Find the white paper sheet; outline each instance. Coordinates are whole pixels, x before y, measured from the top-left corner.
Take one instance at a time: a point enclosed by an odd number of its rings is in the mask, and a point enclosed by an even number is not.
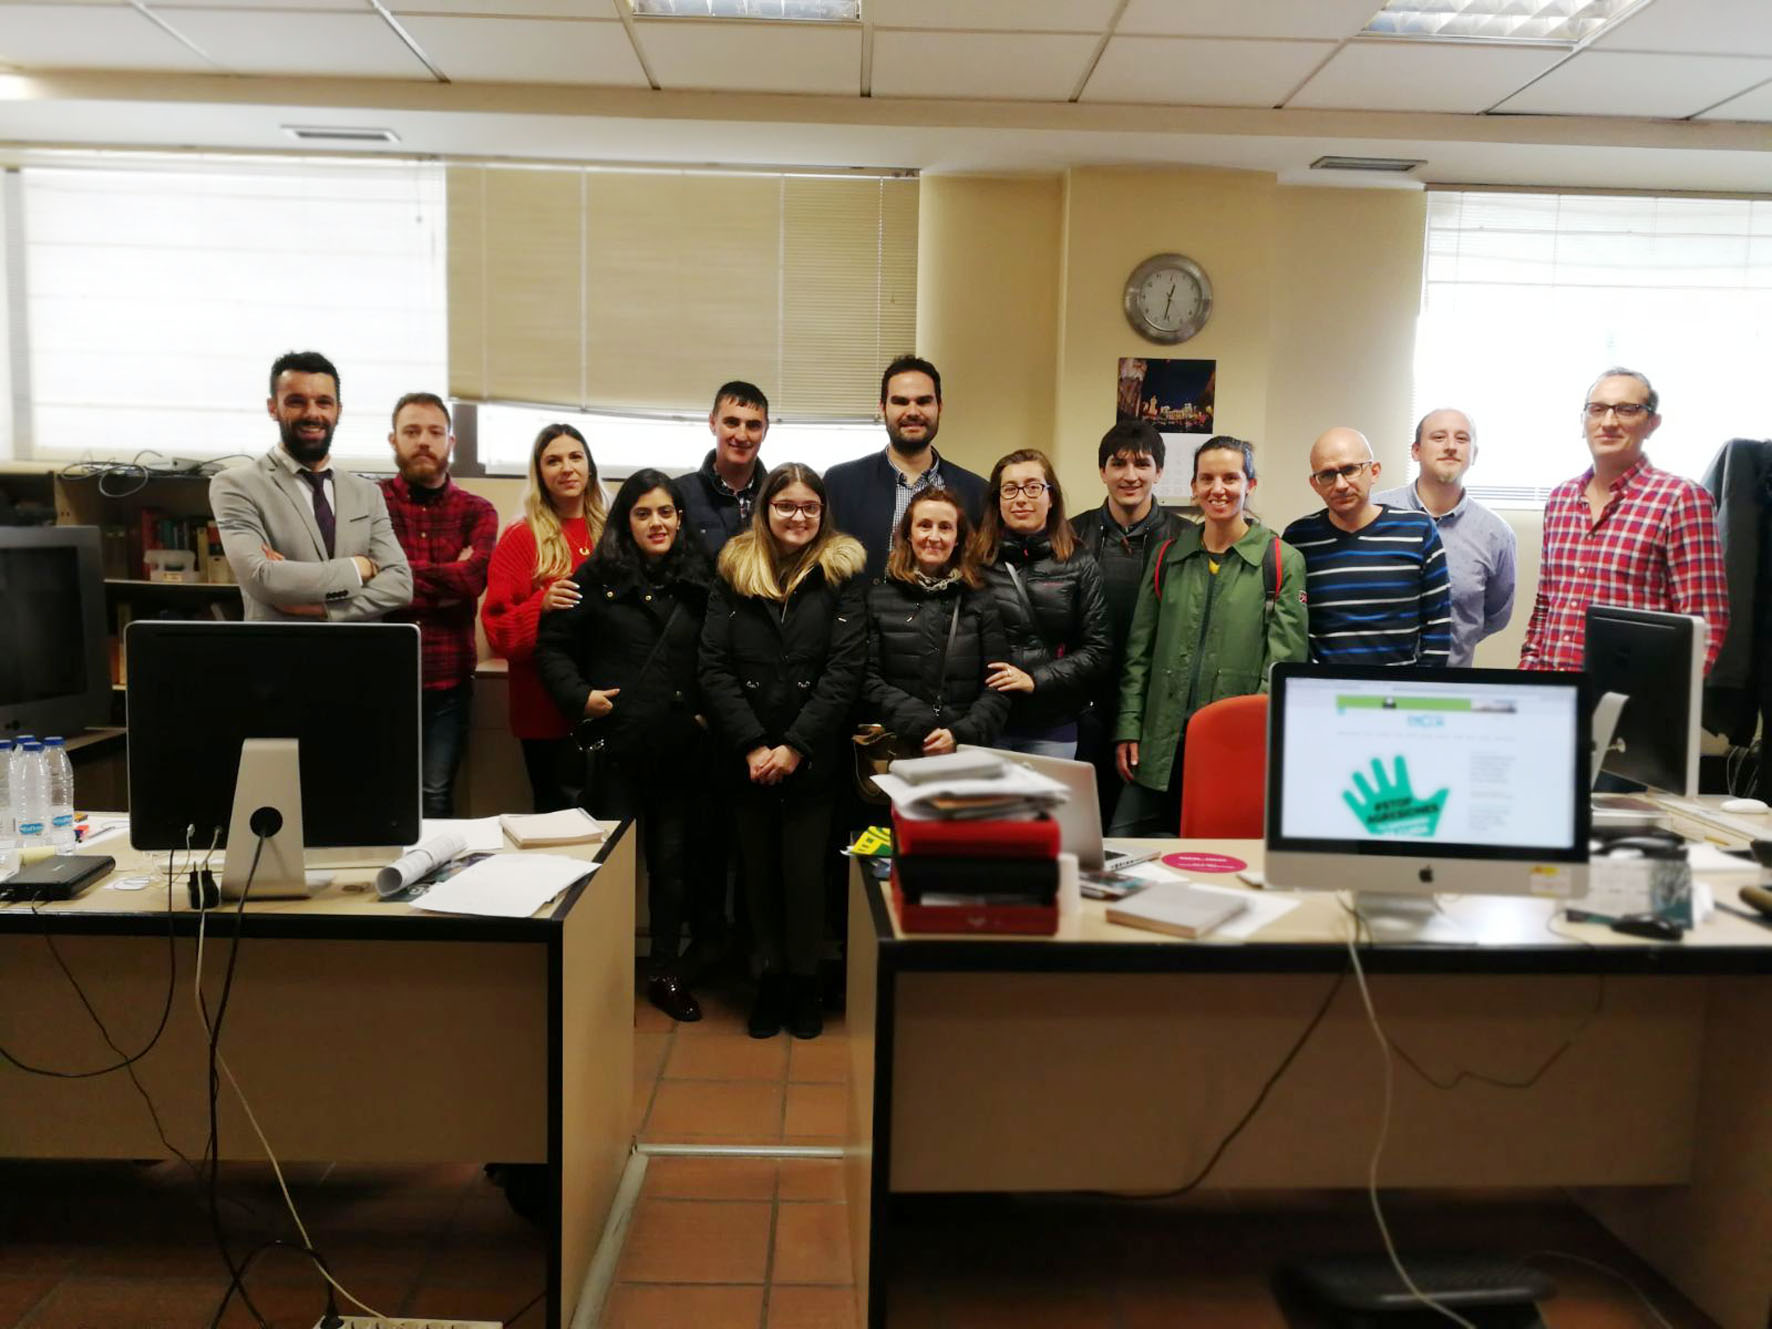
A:
[[[527,918],[556,898],[568,886],[595,871],[599,864],[567,856],[532,853],[501,853],[469,866],[447,880],[437,884],[412,903],[419,910],[493,917]]]
[[[438,835],[459,834],[465,842],[464,853],[501,852],[510,848],[501,828],[498,815],[475,819],[424,819],[421,823],[420,843]]]

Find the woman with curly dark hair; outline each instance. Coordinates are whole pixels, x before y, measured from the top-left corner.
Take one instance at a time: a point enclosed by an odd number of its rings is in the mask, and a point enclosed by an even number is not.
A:
[[[534,659],[541,680],[563,715],[576,725],[581,744],[595,754],[583,804],[600,816],[637,816],[647,866],[651,948],[647,994],[652,1003],[680,1022],[700,1019],[700,1007],[687,985],[679,956],[686,914],[693,903],[711,904],[711,883],[692,881],[699,865],[689,846],[711,821],[708,775],[714,754],[700,709],[697,681],[699,644],[713,571],[699,540],[683,526],[683,496],[676,481],[656,470],[644,468],[621,484],[594,552],[573,575],[578,602],[541,620]]]

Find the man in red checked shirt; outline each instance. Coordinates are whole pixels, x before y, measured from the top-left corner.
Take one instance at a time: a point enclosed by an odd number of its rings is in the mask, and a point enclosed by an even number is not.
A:
[[[408,393],[395,404],[389,438],[399,474],[380,482],[395,534],[412,567],[413,593],[410,608],[387,619],[419,624],[422,642],[422,810],[426,818],[453,817],[453,783],[467,741],[476,656],[475,606],[487,584],[487,572],[497,535],[497,514],[491,502],[458,488],[447,474],[454,442],[448,406],[435,393]]]
[[[1585,610],[1591,603],[1701,616],[1708,626],[1707,672],[1717,656],[1730,620],[1723,558],[1711,496],[1700,484],[1651,467],[1642,449],[1660,423],[1658,395],[1644,374],[1617,367],[1604,372],[1587,391],[1582,420],[1594,466],[1552,490],[1544,514],[1543,553],[1537,593],[1521,654],[1521,668],[1582,670],[1584,663]]]

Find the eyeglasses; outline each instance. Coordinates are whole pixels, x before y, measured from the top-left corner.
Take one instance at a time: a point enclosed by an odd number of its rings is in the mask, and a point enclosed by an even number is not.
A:
[[[1584,409],[1587,418],[1596,421],[1602,420],[1609,412],[1614,413],[1620,422],[1632,422],[1650,414],[1650,409],[1647,404],[1630,402],[1612,403],[1586,402]]]
[[[1035,500],[1048,491],[1049,486],[1042,481],[1031,480],[1021,484],[1009,483],[1003,484],[1000,489],[1000,496],[1005,499],[1012,499],[1020,494]]]
[[[1340,479],[1351,480],[1363,470],[1374,464],[1370,459],[1337,467],[1319,470],[1310,474],[1309,479],[1315,485],[1321,488],[1327,488]]]
[[[803,515],[810,519],[818,519],[822,512],[822,504],[818,502],[806,502],[772,501],[770,507],[774,515],[785,520],[791,519],[797,515]]]

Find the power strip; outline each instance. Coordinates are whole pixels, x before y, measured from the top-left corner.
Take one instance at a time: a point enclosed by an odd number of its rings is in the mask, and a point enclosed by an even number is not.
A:
[[[426,1317],[404,1317],[382,1318],[370,1316],[348,1316],[341,1316],[338,1323],[339,1329],[502,1329],[503,1321],[439,1319]],[[315,1325],[315,1329],[328,1329],[324,1315]]]

